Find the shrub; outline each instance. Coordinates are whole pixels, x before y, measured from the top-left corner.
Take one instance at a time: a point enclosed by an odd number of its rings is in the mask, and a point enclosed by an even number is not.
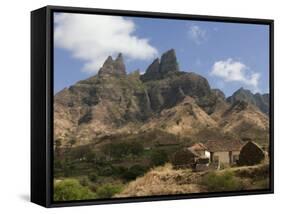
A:
[[[269,187],[269,178],[264,179],[260,180],[259,180],[254,183],[255,188],[258,189],[268,189]]]
[[[114,167],[110,166],[106,166],[104,167],[99,169],[99,174],[102,176],[110,176],[114,175]]]
[[[129,169],[124,172],[122,177],[128,181],[136,179],[136,177],[142,176],[146,171],[146,167],[139,165],[133,165],[133,166],[129,168]]]
[[[134,155],[138,156],[142,154],[144,150],[142,143],[136,142],[128,143],[130,142],[118,142],[116,143],[108,144],[104,145],[102,149],[103,153],[113,158],[118,159],[123,158],[130,155]]]
[[[54,188],[54,200],[57,201],[79,200],[87,199],[91,199],[95,198],[95,194],[88,189],[87,187],[83,187],[79,182],[78,180],[74,179],[65,179],[65,180],[55,183]]]
[[[91,172],[88,177],[89,177],[89,178],[92,182],[96,182],[98,177],[98,176],[96,172]]]
[[[71,160],[77,160],[85,158],[85,154],[87,154],[89,150],[90,149],[86,146],[79,146],[81,147],[72,148],[69,153],[69,158],[70,156]]]
[[[166,152],[162,150],[156,150],[152,152],[151,157],[151,165],[154,166],[159,166],[165,164],[168,160],[168,156]]]
[[[102,185],[104,186],[98,187],[96,192],[97,198],[110,198],[114,195],[120,192],[121,192],[122,188],[122,186],[120,185],[106,184]]]
[[[96,163],[96,159],[97,159],[96,153],[92,150],[91,150],[85,154],[86,161],[90,163]]]
[[[79,178],[79,183],[83,186],[89,186],[89,182],[90,184],[89,179],[87,176],[83,176]]]
[[[131,142],[130,149],[131,154],[138,156],[141,156],[139,155],[143,154],[144,150],[143,144],[138,142],[133,142],[132,144]]]
[[[227,171],[221,174],[218,174],[214,172],[211,172],[204,176],[201,182],[202,185],[206,186],[209,191],[217,192],[222,191],[234,191],[241,190],[243,189],[243,185],[241,181],[242,180],[240,180],[234,176],[233,172]]]

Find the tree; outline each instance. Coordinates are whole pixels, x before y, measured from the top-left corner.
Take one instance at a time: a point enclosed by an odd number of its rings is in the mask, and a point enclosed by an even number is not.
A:
[[[138,156],[142,154],[144,150],[144,148],[142,144],[138,142],[134,142],[133,144],[132,142],[130,147],[132,148],[130,148],[131,154]]]
[[[62,142],[61,138],[59,138],[55,140],[55,148],[56,150],[60,148],[62,144]]]
[[[95,182],[97,181],[98,176],[96,172],[91,172],[88,176],[90,180],[90,181]]]
[[[92,150],[90,150],[90,151],[86,153],[85,158],[86,156],[86,161],[90,163],[96,163],[96,159],[97,159],[96,153]]]
[[[121,192],[122,188],[122,186],[121,185],[105,184],[105,185],[98,187],[97,192],[96,190],[97,198],[110,198],[114,195],[120,192]]]
[[[85,158],[87,153],[88,153],[89,150],[87,146],[78,146],[80,147],[76,147],[71,150],[69,154],[72,160],[73,159],[81,159]]]
[[[153,166],[157,166],[165,164],[168,160],[168,156],[166,152],[163,150],[154,150],[151,155],[151,165]]]
[[[142,176],[147,170],[146,167],[137,164],[132,166],[124,172],[123,173],[122,177],[128,181],[136,179],[136,177]]]
[[[61,154],[61,148],[62,142],[61,138],[57,138],[59,139],[56,139],[54,143],[55,143],[55,155],[59,157]]]
[[[84,187],[80,184],[78,180],[74,179],[65,179],[65,180],[55,183],[54,188],[54,200],[56,201],[60,201],[79,200],[93,199],[97,196],[92,192],[91,192],[89,188],[85,187]]]

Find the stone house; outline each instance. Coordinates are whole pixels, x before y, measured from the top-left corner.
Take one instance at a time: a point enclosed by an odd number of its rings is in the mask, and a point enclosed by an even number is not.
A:
[[[231,164],[236,164],[239,159],[239,156],[242,145],[239,141],[209,141],[204,144],[200,143],[197,143],[189,147],[186,147],[181,150],[177,151],[174,155],[172,159],[172,164],[177,168],[186,167],[190,167],[198,171],[202,171],[210,169],[219,169],[221,163],[228,164],[233,165]]]
[[[239,156],[242,145],[239,141],[208,141],[203,145],[207,148],[206,149],[210,154],[210,162],[217,162],[229,164],[236,164],[239,159]]]

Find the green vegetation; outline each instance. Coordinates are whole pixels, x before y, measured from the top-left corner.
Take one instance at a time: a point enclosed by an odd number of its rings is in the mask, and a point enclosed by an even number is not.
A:
[[[92,192],[87,187],[83,187],[79,182],[78,180],[74,179],[66,179],[62,181],[57,181],[54,186],[54,200],[57,201],[63,201],[76,200],[91,199],[96,198],[96,195]]]
[[[223,173],[211,172],[204,176],[201,182],[201,184],[207,187],[208,191],[214,192],[227,191],[238,191],[243,189],[243,185],[241,180],[235,177],[234,173],[230,171],[224,171]]]
[[[96,182],[98,178],[98,176],[96,172],[91,172],[88,177],[89,177],[89,178],[92,182]]]
[[[103,153],[113,158],[118,159],[123,158],[127,156],[132,155],[138,156],[142,154],[144,150],[143,146],[141,143],[135,142],[133,143],[118,143],[106,144],[102,149]]]
[[[56,181],[55,185],[54,186],[54,200],[57,201],[81,200],[89,199],[102,198],[110,198],[114,195],[122,191],[122,185],[118,184],[105,184],[101,186],[97,187],[95,192],[91,191],[89,187],[89,183],[84,183],[84,185],[81,185],[81,181],[82,183],[86,181],[84,176],[80,181],[80,182],[76,179],[65,179],[61,181]]]
[[[105,184],[100,187],[98,187],[96,193],[98,198],[110,198],[114,195],[120,192],[121,192],[122,188],[122,186],[121,185]]]
[[[123,174],[122,172],[122,177],[126,180],[128,181],[133,180],[140,176],[144,175],[147,170],[147,168],[141,165],[133,165],[133,166],[126,170],[124,170]]]
[[[151,165],[153,166],[157,166],[164,165],[169,159],[168,160],[168,156],[167,152],[166,152],[163,150],[156,150],[152,152],[151,157]]]

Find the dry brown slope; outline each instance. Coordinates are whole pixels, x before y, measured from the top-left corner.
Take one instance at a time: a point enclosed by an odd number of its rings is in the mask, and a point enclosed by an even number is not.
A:
[[[162,110],[159,116],[152,118],[148,123],[143,125],[142,130],[160,128],[169,133],[175,134],[186,135],[195,135],[202,129],[219,127],[218,126],[217,122],[210,117],[204,110],[197,105],[195,101],[192,97],[186,96],[182,102],[175,106],[171,108]]]
[[[137,178],[136,180],[128,184],[128,186],[119,194],[115,195],[115,197],[129,197],[140,196],[163,195],[180,194],[206,192],[205,188],[195,183],[195,181],[199,179],[202,175],[207,172],[197,173],[193,173],[189,170],[173,170],[171,164],[167,164],[164,166],[155,168],[151,170],[142,177]]]

